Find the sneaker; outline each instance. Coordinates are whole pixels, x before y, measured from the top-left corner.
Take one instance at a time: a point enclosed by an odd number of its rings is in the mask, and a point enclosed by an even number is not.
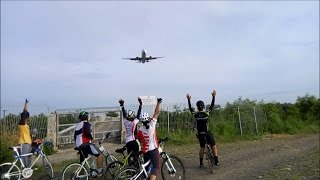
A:
[[[203,168],[203,164],[200,164],[199,168]]]
[[[216,166],[220,166],[222,164],[220,163],[222,162],[218,161],[214,163]]]

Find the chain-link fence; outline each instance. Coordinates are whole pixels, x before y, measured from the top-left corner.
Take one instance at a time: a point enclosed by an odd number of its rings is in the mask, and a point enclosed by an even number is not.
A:
[[[13,136],[17,136],[18,134],[18,125],[20,118],[20,114],[23,110],[23,105],[19,106],[12,105],[8,105],[6,106],[1,106],[0,110],[1,114],[0,121],[0,130],[1,136],[5,134],[8,134]],[[50,113],[50,109],[53,109],[46,105],[34,105],[29,107],[30,111],[30,120],[29,125],[32,132],[33,138],[45,138],[47,135],[47,130],[48,114]]]
[[[50,112],[49,107],[45,105],[43,106],[30,106],[30,128],[32,131],[33,138],[46,138],[48,134],[55,134],[52,139],[58,144],[62,145],[63,144],[72,143],[75,125],[78,121],[77,117],[80,110],[85,110],[89,112],[92,119],[91,124],[92,124],[95,138],[100,138],[107,132],[114,132],[116,136],[123,136],[124,130],[121,124],[122,114],[119,107],[74,109],[62,110],[54,110],[54,112]],[[263,132],[267,121],[265,112],[260,107],[248,106],[230,106],[223,108],[216,106],[210,115],[208,124],[209,128],[214,134],[234,136],[243,135],[257,135]],[[157,132],[165,134],[170,133],[184,133],[188,134],[192,133],[194,126],[194,119],[188,108],[186,103],[178,104],[162,104],[157,126]],[[8,134],[15,136],[18,134],[18,123],[20,119],[20,112],[22,111],[22,107],[17,107],[1,106],[1,110],[6,110],[6,113],[2,113],[0,120],[0,135]],[[144,105],[142,108],[142,112],[148,112],[151,118],[152,117],[155,106],[150,106]],[[137,113],[138,105],[129,105],[125,106],[126,110],[133,110]],[[38,114],[32,114],[32,112],[38,112]]]

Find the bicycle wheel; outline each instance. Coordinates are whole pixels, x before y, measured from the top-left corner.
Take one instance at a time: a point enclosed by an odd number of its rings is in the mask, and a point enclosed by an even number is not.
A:
[[[164,158],[161,167],[161,171],[162,179],[165,180],[171,179],[186,180],[186,173],[185,168],[181,160],[177,157],[173,155],[169,155],[171,156],[166,160]],[[175,173],[174,171],[173,169],[175,169]]]
[[[119,172],[123,165],[123,162],[119,161],[114,161],[109,164],[108,165],[106,169],[105,175],[108,176],[109,174],[112,178],[113,179],[117,173],[118,172]]]
[[[88,176],[89,176],[87,169],[84,167],[80,167],[83,166],[79,163],[72,163],[65,167],[65,168],[62,173],[62,180],[88,180]]]
[[[45,170],[49,177],[49,178],[53,179],[51,178],[54,178],[54,174],[53,169],[51,164],[47,158],[46,156],[43,156],[42,160],[43,162],[43,166]]]
[[[119,172],[114,179],[115,180],[129,180],[139,173],[139,170],[138,169],[134,167],[129,166],[127,167],[126,167],[120,170]],[[140,180],[145,179],[144,177],[139,178],[141,177],[137,178]],[[143,176],[145,175],[140,175]]]
[[[207,159],[210,173],[212,174],[213,172],[213,168],[214,162],[213,161],[212,150],[210,146],[210,145],[207,144],[206,147],[207,145],[207,154],[206,152],[207,156]]]
[[[107,166],[111,163],[118,160],[114,155],[110,154],[105,158],[106,160],[106,166]]]
[[[21,172],[18,166],[14,164],[10,163],[5,163],[0,165],[0,179],[3,180],[16,180],[20,179],[21,173]]]

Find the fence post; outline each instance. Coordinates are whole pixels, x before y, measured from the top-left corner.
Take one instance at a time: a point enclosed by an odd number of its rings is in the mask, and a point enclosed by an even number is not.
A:
[[[170,126],[169,125],[170,121],[169,116],[170,118],[169,113],[169,106],[167,106],[167,124],[168,132],[169,134],[169,130]]]
[[[242,132],[242,127],[240,115],[239,106],[238,107],[238,118],[239,116],[238,120],[239,118],[239,122],[241,137],[243,133]]]
[[[258,129],[256,116],[255,107],[253,105],[254,116],[255,122],[256,132],[258,136]]]
[[[57,131],[58,133],[57,126],[57,121],[58,123],[56,113],[53,114],[49,114],[47,121],[48,121],[47,124],[47,139],[52,141],[53,146],[54,150],[57,150],[58,149],[57,138]]]

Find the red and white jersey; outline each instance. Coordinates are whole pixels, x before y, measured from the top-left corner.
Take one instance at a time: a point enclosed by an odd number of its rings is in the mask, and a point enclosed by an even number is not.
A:
[[[123,120],[125,121],[123,121],[126,132],[125,139],[126,139],[126,143],[130,142],[131,141],[135,140],[135,138],[134,133],[136,128],[139,121],[136,117],[133,121],[130,121],[126,119]]]
[[[157,119],[152,118],[154,119],[150,120],[149,126],[149,130],[148,128],[147,130],[145,126],[140,127],[138,133],[138,138],[142,143],[142,149],[143,153],[147,153],[147,152],[155,149],[158,148],[158,142],[156,136],[156,125]]]
[[[81,122],[77,124],[75,131],[74,137],[75,137],[76,146],[78,147],[84,143],[92,143],[92,140],[93,138],[91,134],[92,130],[91,125],[87,122],[89,121],[81,121]]]

